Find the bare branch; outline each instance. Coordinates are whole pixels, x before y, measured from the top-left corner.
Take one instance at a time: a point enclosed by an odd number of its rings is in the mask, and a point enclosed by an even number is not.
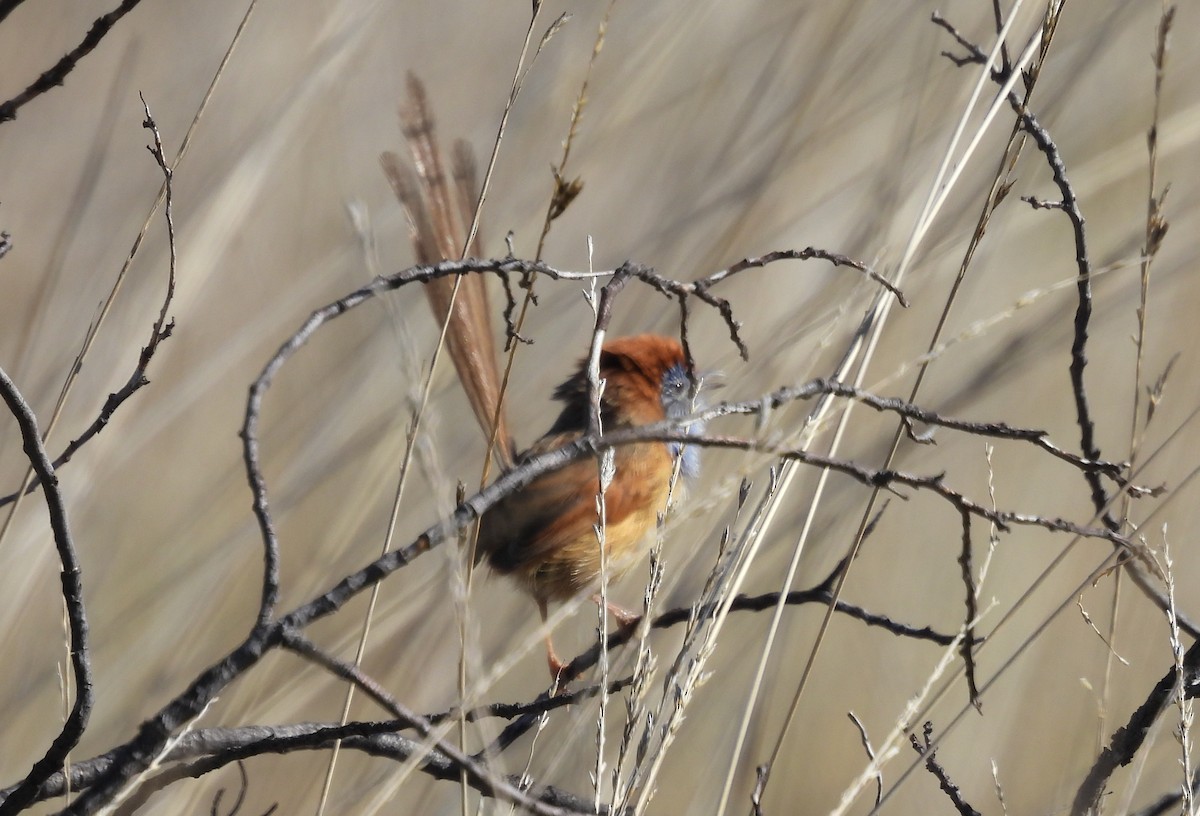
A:
[[[936,750],[932,745],[932,723],[926,722],[923,729],[923,742],[915,735],[910,735],[910,742],[915,751],[924,759],[926,768],[938,781],[940,788],[950,799],[957,812],[962,816],[980,816],[979,812],[974,809],[963,799],[957,786],[953,784],[945,770],[936,759]]]
[[[133,371],[123,386],[108,396],[96,417],[80,435],[70,442],[53,463],[55,471],[69,462],[80,449],[106,427],[120,406],[149,382],[147,371],[160,343],[170,337],[174,328],[174,320],[168,320],[167,315],[174,296],[176,282],[177,258],[173,213],[172,171],[166,160],[160,135],[143,96],[142,101],[145,114],[143,126],[152,133],[153,144],[147,147],[164,176],[164,210],[167,229],[169,256],[168,283],[158,317],[152,327],[149,340],[141,350]],[[34,492],[41,484],[41,478],[35,475],[25,488],[24,496]],[[16,500],[19,491],[0,498],[0,507]]]
[[[142,0],[124,0],[117,8],[97,18],[82,41],[23,91],[0,105],[0,123],[15,119],[18,110],[33,99],[62,84],[81,59],[91,52],[111,30],[116,23],[127,13],[139,4]],[[0,20],[4,17],[21,0],[9,0],[4,5],[0,5]]]
[[[17,813],[33,801],[37,791],[47,779],[61,767],[68,754],[78,743],[89,720],[94,700],[94,693],[90,663],[88,623],[83,598],[81,571],[70,530],[67,512],[54,470],[45,450],[35,415],[8,375],[0,368],[0,394],[19,426],[26,456],[45,487],[44,494],[61,568],[62,593],[69,623],[71,659],[77,695],[69,717],[43,757],[38,760],[25,778],[0,805],[0,816]]]

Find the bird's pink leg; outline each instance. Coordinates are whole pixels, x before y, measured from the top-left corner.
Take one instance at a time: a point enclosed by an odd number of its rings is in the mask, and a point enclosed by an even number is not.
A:
[[[568,664],[562,662],[556,653],[552,640],[552,635],[548,630],[544,638],[547,652],[547,661],[552,680],[557,683]],[[548,603],[540,597],[537,602],[541,620],[544,626],[548,619]]]

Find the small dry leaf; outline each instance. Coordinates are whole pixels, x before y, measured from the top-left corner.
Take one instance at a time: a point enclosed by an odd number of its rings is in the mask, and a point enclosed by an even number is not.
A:
[[[578,177],[568,182],[563,177],[557,168],[552,168],[555,184],[550,206],[549,217],[551,221],[556,220],[570,205],[576,199],[583,189],[582,179]]]

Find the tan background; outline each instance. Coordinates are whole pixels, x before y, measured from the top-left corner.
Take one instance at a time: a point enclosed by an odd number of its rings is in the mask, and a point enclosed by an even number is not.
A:
[[[443,134],[464,136],[482,157],[490,149],[530,10],[527,2],[355,2],[260,3],[175,180],[180,259],[175,334],[151,365],[151,383],[62,474],[84,570],[97,684],[96,714],[76,757],[87,757],[125,739],[202,668],[236,645],[253,619],[261,561],[237,435],[248,385],[269,355],[311,310],[368,280],[370,273],[345,209],[353,201],[368,207],[384,271],[410,263],[402,216],[378,168],[378,152],[400,145],[394,110],[408,69],[427,81]],[[706,274],[747,255],[814,244],[894,269],[976,76],[938,56],[952,42],[928,21],[933,8],[988,44],[990,3],[796,2],[618,2],[570,168],[586,191],[554,228],[545,257],[562,268],[584,268],[591,234],[598,268],[634,258],[680,279]],[[58,88],[0,127],[0,222],[16,246],[0,263],[0,363],[44,417],[153,200],[161,176],[146,152],[138,90],[148,99],[172,156],[243,13],[244,3],[147,0]],[[282,543],[285,608],[300,603],[378,552],[408,418],[407,401],[437,337],[420,292],[403,291],[335,323],[285,369],[265,403],[263,451]],[[1083,1],[1069,5],[1034,105],[1058,141],[1083,206],[1096,268],[1137,257],[1145,226],[1153,40],[1160,4]],[[976,809],[998,814],[990,763],[995,761],[1010,813],[1062,813],[1095,752],[1106,649],[1073,608],[1055,620],[942,747],[942,761]],[[765,803],[768,814],[828,812],[864,760],[848,709],[880,740],[937,661],[939,650],[836,620]],[[1195,406],[1200,134],[1200,7],[1182,2],[1163,97],[1160,179],[1171,184],[1168,239],[1154,266],[1145,367],[1151,380],[1180,352],[1145,450],[1161,445]],[[740,364],[715,316],[701,311],[695,329],[701,364],[727,372],[731,399],[826,373],[874,292],[855,275],[815,263],[780,265],[727,284],[754,356]],[[934,365],[922,402],[955,415],[1042,427],[1069,450],[1078,446],[1067,373],[1073,293],[1066,287],[955,347]],[[26,502],[0,553],[0,781],[21,778],[57,730],[62,642],[56,564],[41,501]],[[486,246],[497,255],[510,229],[519,255],[533,252],[557,156],[604,4],[548,2],[537,31],[565,9],[575,15],[533,65],[508,127],[485,216]],[[894,502],[851,579],[846,598],[901,620],[953,632],[962,616],[957,515],[930,497]],[[454,703],[457,652],[449,550],[432,554],[386,582],[366,668],[418,711],[441,711]],[[652,813],[711,812],[767,618],[742,616],[732,622],[666,765]],[[952,336],[1075,274],[1069,228],[1061,214],[1032,211],[1012,196],[990,229],[949,323]],[[879,383],[924,350],[1011,124],[1006,114],[990,131],[923,247],[905,287],[915,304],[893,320],[867,383]],[[70,440],[127,377],[159,306],[166,277],[166,232],[157,221],[86,364],[51,448]],[[1129,264],[1098,279],[1088,381],[1104,453],[1128,456],[1138,270]],[[574,284],[546,285],[515,372],[514,426],[526,444],[550,422],[549,391],[584,351],[590,317]],[[407,487],[398,540],[406,541],[449,505],[455,479],[477,480],[482,444],[447,367],[439,375],[426,428],[431,462]],[[342,703],[339,685],[287,655],[271,657],[223,695],[201,726],[335,719]],[[740,473],[764,480],[761,458],[710,454],[699,495],[669,543],[667,603],[686,604],[699,590]],[[105,2],[28,1],[0,26],[0,97],[14,95],[82,36]],[[994,453],[996,500],[1002,507],[1087,521],[1092,513],[1083,481],[1063,464],[1008,443]],[[1163,617],[1125,584],[1116,647],[1132,665],[1115,668],[1106,733],[1124,720],[1170,663]],[[395,791],[393,764],[350,755],[336,778],[331,813],[360,813],[386,791],[390,813],[457,812],[457,787],[415,777]],[[738,781],[739,812],[776,735],[820,614],[791,610]],[[560,713],[535,747],[534,776],[585,793],[594,748],[590,709]],[[479,661],[486,665],[532,638],[534,607],[502,581],[486,581],[473,595]],[[252,760],[249,812],[313,810],[325,754]],[[1105,544],[1080,545],[980,659],[984,680],[1106,554]],[[994,624],[1067,541],[1025,529],[1002,539],[983,597],[997,599]],[[986,500],[988,474],[981,441],[939,432],[937,448],[904,448],[899,463]],[[1194,489],[1137,505],[1135,521],[1166,504],[1144,531],[1156,548],[1168,521],[1183,604],[1195,612]],[[851,536],[866,492],[835,478],[799,583],[824,575]],[[1110,813],[1176,788],[1179,774],[1168,722],[1142,771],[1121,773]],[[817,474],[805,474],[746,588],[775,590]],[[672,331],[678,312],[659,297],[631,290],[619,303],[615,329]],[[158,794],[144,813],[206,812],[216,787],[237,784],[229,771]],[[1189,424],[1141,480],[1175,487],[1195,464],[1197,431]],[[545,685],[536,643],[486,699],[528,701]],[[899,790],[887,813],[950,812],[931,777],[918,774]],[[859,411],[843,454],[877,461],[892,424]],[[12,421],[0,421],[0,487],[12,490],[26,467]],[[349,656],[364,602],[312,633],[325,646]],[[1055,198],[1045,165],[1030,146],[1013,192]],[[560,643],[583,646],[594,617],[586,611],[565,624]],[[1107,620],[1112,579],[1083,597],[1098,623]],[[962,705],[962,688],[932,716],[939,727]],[[1041,15],[1032,5],[1015,26],[1023,42]],[[671,633],[654,639],[665,665],[679,639]],[[615,592],[630,604],[641,596],[635,577]],[[886,395],[907,392],[908,377],[878,386]],[[504,761],[517,773],[528,739]]]

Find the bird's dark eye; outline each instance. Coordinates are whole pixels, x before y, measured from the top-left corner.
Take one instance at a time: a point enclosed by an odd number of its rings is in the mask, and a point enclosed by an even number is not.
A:
[[[688,414],[692,408],[690,396],[690,382],[682,366],[675,366],[665,372],[661,388],[661,398],[668,417],[679,418]]]
[[[686,394],[688,387],[688,383],[685,373],[678,367],[673,367],[666,372],[662,386],[664,395],[673,398],[678,398]]]

